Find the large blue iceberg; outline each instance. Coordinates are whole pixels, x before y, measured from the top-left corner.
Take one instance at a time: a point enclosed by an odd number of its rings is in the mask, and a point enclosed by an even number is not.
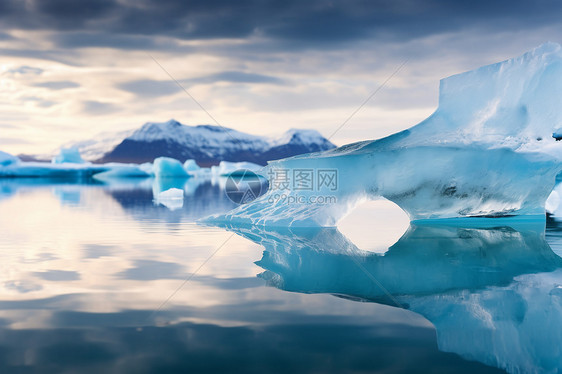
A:
[[[544,215],[546,199],[554,187],[556,176],[561,171],[562,143],[558,142],[562,132],[562,109],[559,104],[562,93],[562,49],[557,43],[546,43],[522,56],[443,79],[440,83],[439,107],[431,116],[414,127],[379,140],[358,142],[327,151],[293,157],[269,163],[264,173],[270,180],[270,188],[267,194],[224,215],[208,218],[212,222],[233,222],[277,226],[335,226],[340,218],[361,201],[383,197],[397,204],[414,220],[460,217],[497,217],[517,215]]]

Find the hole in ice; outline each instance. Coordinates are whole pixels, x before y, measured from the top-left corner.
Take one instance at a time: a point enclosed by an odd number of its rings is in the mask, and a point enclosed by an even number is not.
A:
[[[405,232],[409,226],[409,219],[406,213],[396,204],[385,199],[367,201],[359,205],[349,214],[338,223],[338,229],[344,235],[360,249],[380,253],[386,252]]]

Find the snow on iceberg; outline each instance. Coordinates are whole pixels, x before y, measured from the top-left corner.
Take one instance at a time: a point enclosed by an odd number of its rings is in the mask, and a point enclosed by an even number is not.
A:
[[[379,140],[358,142],[327,151],[297,156],[269,163],[266,172],[270,179],[270,190],[263,196],[224,215],[209,217],[206,222],[238,222],[265,225],[314,226],[334,226],[340,218],[361,201],[382,196],[396,203],[408,214],[411,220],[481,216],[544,215],[545,202],[553,187],[556,176],[562,168],[562,144],[552,137],[562,123],[562,111],[558,102],[562,96],[562,49],[557,43],[546,43],[522,56],[443,79],[440,83],[439,106],[431,116],[412,128]]]
[[[184,169],[182,164],[177,160],[172,158],[166,157],[159,157],[154,160],[154,173],[155,177],[160,178],[178,178],[187,177],[190,175]]]
[[[52,163],[54,164],[71,163],[75,163],[80,164],[86,162],[82,158],[78,149],[74,147],[70,147],[68,148],[61,148],[60,153],[52,159]]]

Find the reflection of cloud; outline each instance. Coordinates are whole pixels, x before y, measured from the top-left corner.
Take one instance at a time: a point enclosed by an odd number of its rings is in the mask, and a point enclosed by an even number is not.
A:
[[[150,260],[136,260],[134,263],[134,267],[123,271],[117,274],[118,277],[130,280],[142,280],[173,279],[184,277],[185,273],[183,267],[175,263]]]
[[[38,263],[55,260],[59,258],[58,257],[51,253],[43,252],[45,253],[40,253],[36,256],[33,258],[25,258],[20,262],[28,264]]]
[[[81,278],[79,273],[75,271],[57,270],[50,270],[46,271],[40,272],[35,272],[32,274],[44,280],[49,281],[69,281],[78,280]]]
[[[287,373],[287,368],[299,373],[347,373],[350,367],[359,368],[361,372],[408,372],[425,371],[446,372],[461,368],[467,372],[492,373],[497,372],[476,362],[466,361],[453,354],[440,352],[435,343],[434,331],[430,328],[397,325],[381,326],[335,320],[317,320],[308,325],[299,322],[299,316],[287,314],[283,322],[256,327],[250,326],[226,327],[217,325],[186,323],[165,327],[131,327],[135,322],[143,323],[150,311],[115,313],[57,312],[53,317],[54,321],[74,328],[9,330],[0,335],[0,345],[8,349],[12,358],[25,354],[34,358],[26,366],[26,372],[43,372],[46,367],[52,372],[84,372],[91,367],[93,372],[136,372],[157,373],[161,372],[258,373]],[[16,372],[18,360],[0,360],[0,372]],[[115,328],[117,322],[127,327]],[[95,330],[88,326],[101,326]],[[404,352],[410,353],[405,359]]]
[[[27,280],[22,280],[18,281],[9,281],[4,283],[4,286],[6,289],[13,290],[17,291],[21,293],[25,293],[42,290],[40,289],[44,288],[39,284],[37,284]]]
[[[114,247],[106,245],[94,244],[82,244],[82,248],[85,253],[84,258],[94,259],[106,256],[111,256],[113,253]]]
[[[261,287],[265,285],[265,283],[263,279],[257,277],[239,278],[220,278],[209,276],[203,276],[197,275],[193,277],[193,281],[200,282],[206,285],[212,286],[218,289],[227,290],[239,290],[251,288]]]

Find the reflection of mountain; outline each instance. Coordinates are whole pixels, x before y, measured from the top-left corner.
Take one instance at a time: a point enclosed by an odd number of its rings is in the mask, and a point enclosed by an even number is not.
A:
[[[265,247],[263,258],[256,263],[267,271],[259,275],[268,280],[269,284],[284,290],[305,293],[330,293],[353,299],[367,300],[403,306],[426,317],[435,325],[440,349],[513,372],[556,372],[562,370],[562,330],[558,329],[562,321],[562,259],[554,254],[545,240],[543,222],[515,225],[511,220],[494,220],[495,227],[413,226],[383,256],[359,250],[335,229],[273,229],[233,227],[229,229]]]

